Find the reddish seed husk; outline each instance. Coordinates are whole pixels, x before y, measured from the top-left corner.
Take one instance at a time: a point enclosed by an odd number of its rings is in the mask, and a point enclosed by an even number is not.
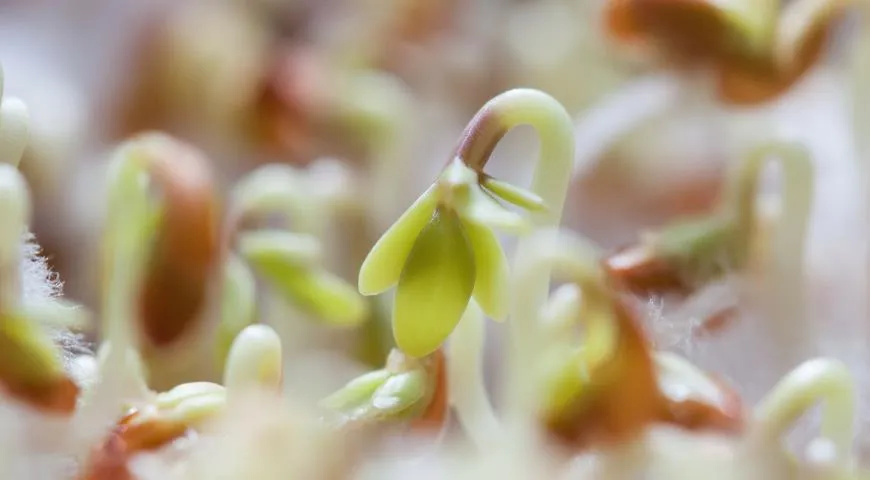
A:
[[[218,217],[215,189],[207,161],[201,153],[179,142],[169,141],[149,152],[153,175],[162,189],[164,209],[142,290],[140,304],[143,331],[147,340],[155,347],[162,347],[173,343],[191,328],[204,306],[212,277],[220,259]]]

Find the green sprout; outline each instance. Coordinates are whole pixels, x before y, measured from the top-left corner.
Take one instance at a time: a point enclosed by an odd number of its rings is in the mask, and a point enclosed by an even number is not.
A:
[[[812,194],[813,177],[811,160],[803,147],[794,143],[774,141],[758,145],[746,156],[733,173],[727,193],[717,212],[703,217],[678,220],[658,231],[645,234],[639,244],[619,252],[607,259],[606,264],[611,273],[629,289],[641,292],[690,291],[717,279],[730,271],[745,269],[759,240],[768,241],[761,233],[769,219],[764,218],[757,207],[760,177],[763,168],[770,160],[778,160],[782,168],[783,184],[781,208],[774,220],[777,227],[775,244],[771,250],[781,261],[776,261],[779,266],[793,265],[798,271],[789,272],[801,278],[799,258],[803,258],[803,247]]]
[[[106,340],[117,345],[139,348],[139,333],[144,333],[147,347],[161,347],[184,336],[195,344],[207,343],[217,350],[217,365],[223,365],[238,334],[257,320],[257,289],[255,273],[269,284],[276,293],[315,318],[332,325],[355,326],[365,318],[367,305],[354,288],[323,268],[321,245],[316,236],[275,229],[246,230],[244,222],[280,212],[300,222],[306,229],[317,230],[321,215],[343,201],[341,189],[326,195],[301,173],[272,166],[254,172],[239,183],[232,198],[224,246],[220,244],[212,207],[215,202],[201,164],[192,161],[198,157],[185,145],[159,133],[132,138],[119,149],[110,173],[110,204],[105,241],[106,267]],[[163,186],[163,202],[153,200],[148,190],[149,173]],[[202,330],[210,306],[217,301],[217,329]],[[177,165],[168,178],[160,167],[173,158]],[[139,318],[145,328],[140,332],[129,328]],[[156,318],[150,314],[160,311],[161,302],[166,303],[165,314]],[[142,293],[140,311],[135,311],[137,291]],[[320,210],[303,208],[302,204],[319,204]],[[160,360],[151,354],[149,364]]]
[[[231,197],[230,224],[230,238],[235,251],[226,260],[224,274],[223,318],[219,330],[219,352],[223,355],[240,330],[254,321],[256,291],[255,274],[264,279],[275,293],[315,319],[331,326],[346,327],[357,326],[368,317],[368,305],[352,286],[326,269],[324,263],[322,242],[318,237],[323,235],[325,218],[348,202],[344,189],[325,189],[307,173],[285,165],[267,165],[250,173],[237,184]],[[247,229],[247,222],[253,220],[267,220],[275,214],[287,219],[300,229],[302,233],[273,228]]]
[[[444,405],[438,400],[439,389],[447,388],[442,383],[443,357],[437,353],[421,359],[409,357],[399,350],[394,349],[389,355],[384,368],[364,374],[350,381],[343,387],[320,402],[321,407],[330,413],[330,421],[338,428],[354,428],[417,420],[424,426],[429,417],[434,417],[440,429],[444,414],[440,410]]]
[[[856,386],[851,374],[846,366],[837,360],[824,358],[805,361],[780,380],[756,406],[753,413],[754,420],[749,431],[750,444],[756,443],[780,445],[785,434],[793,427],[795,423],[820,401],[825,402],[820,428],[821,438],[831,443],[836,451],[834,470],[836,474],[826,478],[848,478],[847,472],[854,468],[851,462],[851,450],[855,433],[856,397]],[[799,460],[792,458],[792,464],[797,465]]]
[[[555,292],[536,320],[542,341],[540,353],[527,368],[536,388],[527,388],[520,392],[524,397],[516,400],[534,408],[550,435],[574,447],[586,447],[606,439],[630,439],[653,423],[669,423],[688,430],[699,429],[732,432],[742,427],[744,417],[740,398],[724,383],[715,381],[686,361],[672,354],[653,351],[635,313],[620,300],[599,261],[598,248],[577,235],[560,230],[542,230],[528,237],[530,255],[519,258],[514,273],[518,286],[541,271],[551,270],[569,282]]]
[[[380,294],[397,284],[394,303],[393,330],[397,345],[410,356],[424,356],[436,350],[456,327],[471,298],[475,299],[486,314],[496,320],[504,320],[509,310],[507,261],[493,229],[522,234],[532,225],[553,225],[559,222],[573,162],[572,121],[561,105],[549,96],[536,90],[518,89],[499,95],[483,106],[466,128],[452,158],[435,182],[380,238],[362,264],[359,275],[359,291],[365,295]],[[531,192],[493,178],[482,171],[495,146],[509,130],[522,123],[535,126],[541,138],[540,162],[535,173]],[[513,204],[529,212],[532,220],[506,208],[501,201]],[[546,295],[546,284],[532,286],[538,290],[539,295]]]
[[[519,378],[533,379],[533,389],[526,380],[524,391],[517,386],[511,392],[522,397],[514,400],[523,408],[533,408],[550,432],[571,443],[590,441],[585,436],[597,432],[627,438],[635,435],[658,415],[658,393],[653,365],[647,343],[630,312],[617,300],[599,263],[598,249],[577,236],[554,230],[542,230],[527,239],[530,249],[518,259],[515,271],[516,285],[523,285],[542,272],[553,271],[576,285],[582,293],[582,308],[574,310],[581,315],[574,320],[584,327],[583,342],[578,345],[576,335],[544,336],[540,314],[534,318],[537,337],[551,340],[540,347],[533,363],[524,367],[527,373]]]
[[[280,388],[282,363],[280,338],[270,327],[263,325],[251,325],[243,330],[232,345],[226,367],[223,385],[211,382],[199,381],[179,384],[166,391],[157,393],[150,392],[149,398],[134,405],[125,405],[126,414],[121,417],[105,439],[92,451],[83,466],[84,478],[105,478],[106,472],[111,472],[111,478],[117,475],[131,476],[129,464],[133,456],[144,451],[153,451],[202,428],[222,415],[232,405],[235,397],[253,388],[276,391]]]

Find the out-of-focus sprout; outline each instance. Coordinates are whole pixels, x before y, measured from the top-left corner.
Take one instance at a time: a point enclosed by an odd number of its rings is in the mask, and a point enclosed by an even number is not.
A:
[[[821,420],[820,440],[810,444],[811,448],[820,441],[828,441],[834,449],[830,475],[822,478],[847,478],[854,470],[852,447],[855,433],[856,411],[856,390],[853,378],[847,367],[838,361],[824,357],[804,362],[779,381],[768,394],[756,405],[749,433],[754,441],[778,444],[783,441],[783,437],[799,419],[820,401],[825,402]]]
[[[605,20],[609,33],[620,42],[650,47],[675,64],[708,67],[714,72],[716,89],[721,99],[729,103],[749,105],[768,101],[786,91],[818,63],[835,21],[844,15],[847,2],[819,0],[802,0],[783,6],[777,1],[727,1],[697,0],[683,1],[613,0],[608,3]]]
[[[350,203],[348,185],[343,182],[339,187],[328,189],[311,177],[311,173],[282,165],[267,165],[256,170],[240,181],[233,193],[229,230],[238,256],[231,259],[226,272],[229,287],[238,294],[248,296],[251,292],[249,267],[268,282],[274,291],[301,310],[312,315],[317,320],[331,325],[354,326],[365,320],[368,312],[366,302],[351,286],[324,268],[321,243],[326,231],[324,222]],[[273,229],[246,230],[246,221],[257,219],[264,220],[276,213],[302,233]],[[234,337],[240,324],[232,322],[221,325],[224,345]]]
[[[271,327],[264,325],[251,325],[242,330],[236,338],[232,345],[227,358],[227,366],[224,373],[224,386],[231,391],[241,391],[253,387],[280,387],[283,367],[282,360],[281,341],[277,334]]]
[[[730,272],[744,272],[751,267],[750,260],[760,260],[774,307],[776,325],[806,334],[809,327],[801,318],[804,314],[801,301],[795,298],[795,292],[802,291],[805,235],[811,206],[813,186],[813,164],[804,147],[794,143],[771,141],[755,147],[733,171],[728,192],[721,202],[718,211],[705,217],[676,221],[657,232],[644,235],[639,244],[620,251],[604,260],[610,274],[625,287],[639,293],[689,293]],[[761,173],[767,162],[779,161],[783,183],[779,210],[772,217],[759,207],[759,186]]]
[[[218,212],[213,182],[207,162],[200,152],[163,134],[149,133],[133,138],[119,148],[111,168],[109,200],[110,210],[107,219],[107,249],[109,271],[106,277],[107,331],[111,340],[115,324],[134,319],[139,320],[116,327],[122,329],[136,324],[143,344],[136,347],[162,348],[173,344],[194,329],[206,303],[211,285],[210,279],[216,273],[219,259]],[[160,188],[161,199],[154,203],[148,190],[152,181]],[[138,312],[129,312],[130,305],[138,305]],[[137,294],[141,296],[133,301],[127,296]],[[152,231],[157,238],[151,239]]]
[[[165,392],[155,394],[145,402],[133,407],[121,419],[104,440],[92,450],[79,478],[83,480],[111,480],[130,477],[129,462],[137,454],[157,450],[182,437],[195,432],[222,414],[228,406],[228,396],[235,396],[244,393],[252,388],[278,391],[281,381],[281,341],[270,327],[262,325],[250,325],[239,334],[231,348],[226,367],[224,385],[208,382],[195,382],[181,384]]]
[[[398,284],[394,304],[393,329],[399,348],[413,356],[423,356],[435,351],[452,332],[473,296],[486,314],[496,319],[505,319],[510,303],[507,297],[507,261],[492,228],[521,233],[531,226],[526,218],[502,206],[500,199],[532,211],[532,224],[549,225],[559,222],[573,159],[573,148],[570,117],[552,97],[535,90],[516,89],[499,95],[485,105],[467,126],[453,157],[434,184],[387,230],[372,249],[360,269],[359,290],[366,295],[378,294]],[[511,129],[524,123],[536,127],[541,137],[541,155],[532,186],[533,193],[497,180],[484,173],[483,169],[497,143]],[[530,285],[541,297],[546,295],[546,279],[542,285]]]
[[[62,324],[68,317],[54,305],[27,305],[22,302],[21,277],[21,244],[30,216],[30,201],[28,188],[24,179],[14,166],[0,163],[0,251],[0,345],[0,387],[18,400],[35,408],[57,414],[71,414],[76,406],[79,388],[66,371],[59,350],[40,324],[49,321]]]
[[[436,433],[445,427],[448,408],[447,375],[444,354],[439,350],[421,359],[409,357],[398,350],[392,350],[383,369],[370,372],[356,378],[321,402],[321,406],[330,413],[330,421],[339,428],[352,429],[404,422],[413,430],[431,433]]]
[[[216,268],[219,259],[217,213],[212,181],[206,162],[198,151],[163,134],[147,133],[130,139],[115,150],[108,172],[107,210],[102,243],[102,335],[96,380],[84,402],[80,419],[83,424],[99,424],[126,403],[148,400],[151,396],[146,381],[153,380],[150,363],[168,349],[176,346],[199,330],[213,285],[210,277],[219,272]],[[157,183],[157,198],[152,198],[152,183]]]
[[[70,415],[76,407],[79,388],[65,369],[59,349],[53,342],[43,325],[54,325],[64,329],[83,326],[87,315],[69,303],[52,299],[41,299],[35,302],[25,302],[23,284],[22,263],[32,260],[23,258],[22,244],[26,238],[27,226],[31,216],[30,194],[26,181],[16,168],[28,141],[28,120],[26,107],[19,99],[3,97],[3,74],[0,70],[0,163],[0,205],[0,278],[0,349],[3,353],[0,362],[0,384],[4,390],[18,400],[35,408],[57,414]]]
[[[581,308],[567,308],[567,312],[576,314],[574,326],[585,325],[583,342],[578,345],[576,333],[566,331],[566,325],[557,325],[563,335],[543,337],[549,340],[537,363],[527,368],[537,371],[539,389],[529,388],[522,392],[517,386],[511,391],[525,396],[527,402],[537,404],[546,428],[559,439],[576,448],[611,442],[625,442],[637,436],[652,423],[671,423],[686,429],[722,429],[728,431],[738,430],[742,422],[742,403],[730,389],[709,379],[685,361],[671,355],[654,353],[633,312],[623,305],[611,288],[595,248],[574,236],[554,231],[541,231],[528,239],[536,248],[517,265],[515,282],[520,285],[537,270],[552,269],[570,279],[583,291]]]

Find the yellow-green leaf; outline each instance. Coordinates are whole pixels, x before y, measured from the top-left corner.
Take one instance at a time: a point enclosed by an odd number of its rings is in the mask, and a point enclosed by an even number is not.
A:
[[[457,214],[450,210],[439,210],[420,234],[410,253],[400,278],[394,302],[393,331],[398,347],[410,356],[419,357],[429,354],[436,350],[451,333],[459,321],[471,297],[475,281],[474,255],[469,241]]]
[[[506,319],[508,306],[508,291],[509,269],[506,256],[495,234],[489,228],[466,221],[463,225],[474,254],[476,277],[473,293],[475,299],[485,314],[497,321]]]
[[[428,189],[380,238],[369,253],[360,268],[358,285],[360,293],[364,295],[372,295],[380,293],[388,289],[397,283],[409,254],[415,243],[419,234],[432,218],[437,201],[434,185]]]
[[[483,186],[494,195],[512,204],[530,211],[538,212],[547,210],[547,206],[543,199],[537,195],[529,191],[503,181],[488,177],[483,182]]]

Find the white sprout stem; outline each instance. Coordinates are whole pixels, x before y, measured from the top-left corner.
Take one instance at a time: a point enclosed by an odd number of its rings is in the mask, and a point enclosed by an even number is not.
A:
[[[600,288],[604,281],[604,275],[599,265],[600,254],[594,246],[580,237],[554,228],[540,230],[523,240],[526,247],[516,257],[512,287],[512,297],[524,300],[522,314],[528,316],[522,318],[532,324],[529,328],[530,334],[536,335],[535,341],[539,333],[534,327],[539,319],[543,302],[533,299],[536,303],[532,304],[525,290],[534,285],[540,284],[543,277],[548,285],[552,269],[558,269],[559,274],[571,279],[583,288]],[[517,397],[509,399],[517,402],[522,414],[529,415],[538,403],[534,380],[536,359],[538,351],[534,350],[522,359],[527,362],[513,368],[521,368],[523,384],[515,387],[509,392]],[[589,301],[593,297],[584,297],[584,302]],[[540,348],[536,343],[531,347]],[[512,317],[511,322],[515,321],[517,317]]]
[[[777,332],[776,338],[785,339],[777,345],[781,365],[791,365],[800,360],[813,336],[812,325],[806,314],[805,276],[804,271],[806,235],[813,195],[813,164],[806,149],[795,143],[773,141],[761,144],[752,150],[747,165],[741,165],[740,177],[735,186],[738,191],[738,218],[750,238],[757,237],[748,232],[756,232],[759,220],[757,188],[763,167],[768,161],[778,160],[781,167],[782,184],[780,208],[776,215],[771,239],[767,239],[765,265],[770,273],[767,277],[766,289],[771,295],[766,297],[773,301],[769,327]]]
[[[837,458],[847,464],[850,460],[850,454],[855,432],[856,398],[856,388],[852,377],[847,367],[836,359],[818,358],[803,363],[784,377],[755,408],[753,428],[759,438],[766,441],[780,441],[781,436],[789,430],[797,420],[819,401],[825,402],[821,425],[821,435],[832,442],[838,450]]]
[[[579,116],[575,122],[574,136],[577,149],[574,164],[574,177],[585,175],[612,145],[643,124],[677,104],[684,89],[679,79],[672,74],[657,74],[640,78],[600,101],[596,106]]]
[[[501,427],[489,399],[485,386],[483,358],[485,339],[485,317],[477,303],[472,299],[451,338],[447,363],[450,401],[464,430],[481,449],[487,449],[499,435]]]
[[[537,228],[557,227],[560,223],[574,163],[574,140],[572,120],[562,105],[548,94],[532,89],[514,89],[501,94],[488,102],[470,123],[456,153],[467,162],[477,162],[476,167],[482,168],[498,140],[509,131],[520,125],[530,125],[537,131],[540,146],[538,160],[530,189],[541,198],[549,208],[545,211],[530,214]],[[522,419],[531,406],[522,401],[531,379],[529,369],[539,352],[536,320],[540,309],[547,299],[549,288],[549,271],[542,271],[527,278],[525,283],[511,299],[508,327],[509,343],[508,374],[506,378],[507,400],[516,404],[507,406],[518,414],[517,419]],[[520,239],[514,258],[520,259],[531,254],[530,249],[535,247],[526,239]]]
[[[29,190],[25,179],[14,166],[6,164],[0,164],[0,308],[4,311],[14,310],[21,305],[21,240],[31,213],[31,207]]]

